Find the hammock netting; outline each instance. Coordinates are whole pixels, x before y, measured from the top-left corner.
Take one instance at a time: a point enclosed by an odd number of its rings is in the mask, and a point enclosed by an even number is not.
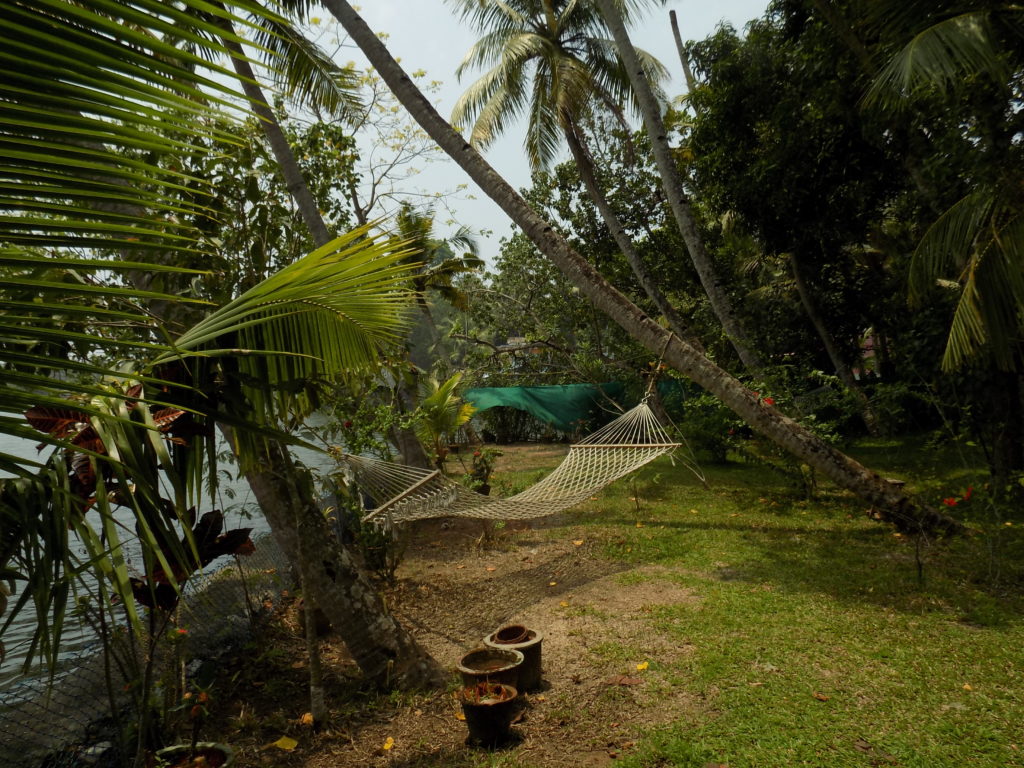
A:
[[[587,500],[595,493],[616,480],[638,469],[662,455],[673,451],[680,445],[671,440],[644,401],[570,448],[568,453],[558,467],[540,481],[515,496],[500,498],[481,495],[447,477],[442,473],[344,453],[340,460],[350,468],[362,493],[371,497],[378,506],[369,510],[363,519],[395,523],[425,518],[449,516],[504,520],[536,518],[554,514]]]

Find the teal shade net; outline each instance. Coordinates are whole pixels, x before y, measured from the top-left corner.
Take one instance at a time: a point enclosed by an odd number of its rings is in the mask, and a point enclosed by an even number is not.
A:
[[[606,396],[620,403],[626,389],[619,381],[599,385],[587,384],[578,384],[524,387],[494,387],[469,389],[463,392],[463,399],[480,411],[500,406],[512,407],[523,411],[561,431],[570,432],[576,429],[580,424],[601,414],[603,405],[607,406]]]

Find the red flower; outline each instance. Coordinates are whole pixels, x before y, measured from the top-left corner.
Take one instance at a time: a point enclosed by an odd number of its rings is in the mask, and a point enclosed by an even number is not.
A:
[[[353,421],[347,420],[343,423],[343,427],[347,429],[351,429],[353,425]]]
[[[765,397],[764,399],[763,397],[763,402],[767,405],[774,405],[775,401],[772,397]]]
[[[942,500],[942,503],[946,506],[951,507],[956,506],[958,502],[955,497],[949,497]]]
[[[176,630],[176,634],[180,636],[182,635],[186,635],[188,632],[188,630],[184,628],[177,628]]]
[[[973,493],[973,486],[968,486],[963,496],[963,500],[966,501],[970,499]]]
[[[753,394],[756,397],[760,397],[760,393],[758,391],[754,391]]]
[[[735,429],[733,428],[728,429],[728,435],[734,435],[735,433]]]

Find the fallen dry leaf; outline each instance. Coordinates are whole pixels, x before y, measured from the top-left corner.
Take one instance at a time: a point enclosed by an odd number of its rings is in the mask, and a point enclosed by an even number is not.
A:
[[[570,603],[566,601],[562,601],[559,603],[560,607],[566,608],[570,606]]]
[[[458,720],[463,721],[467,720],[464,713],[460,711],[455,713],[455,718]]]
[[[619,674],[611,677],[604,681],[604,684],[614,686],[627,686],[638,685],[643,682],[641,678],[628,676]]]
[[[584,541],[585,540],[573,540],[573,542],[572,542],[574,546],[579,547],[583,545]]]
[[[557,582],[553,581],[551,581],[548,586],[553,587],[557,585]]]
[[[972,686],[968,683],[963,684],[963,690],[969,691],[973,690]]]
[[[314,718],[312,713],[307,712],[302,715],[299,722],[303,725],[313,726],[314,722]]]
[[[496,567],[492,566],[487,566],[485,570],[488,572],[493,572],[497,570]]]
[[[297,747],[298,741],[287,736],[282,736],[276,741],[269,745],[285,751],[292,751]]]
[[[394,738],[389,736],[387,738],[381,748],[386,751],[391,750],[394,746],[395,742]]]
[[[638,671],[643,671],[647,669],[649,666],[649,662],[646,661],[639,663],[635,666]]]
[[[831,698],[829,696],[819,692],[815,692],[811,695],[816,699],[820,701],[827,701]]]

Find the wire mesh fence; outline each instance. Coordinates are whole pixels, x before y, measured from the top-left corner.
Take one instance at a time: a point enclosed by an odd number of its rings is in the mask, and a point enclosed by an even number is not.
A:
[[[60,668],[17,679],[0,691],[0,768],[118,768],[131,765],[131,756],[122,754],[119,735],[120,721],[130,719],[131,699],[127,689],[132,683],[104,651],[104,643],[97,636],[61,661]],[[219,659],[239,649],[252,638],[254,616],[278,605],[284,591],[292,587],[287,560],[269,534],[255,540],[255,552],[245,557],[222,560],[190,580],[179,608],[178,627],[187,628],[184,656],[197,661]]]

